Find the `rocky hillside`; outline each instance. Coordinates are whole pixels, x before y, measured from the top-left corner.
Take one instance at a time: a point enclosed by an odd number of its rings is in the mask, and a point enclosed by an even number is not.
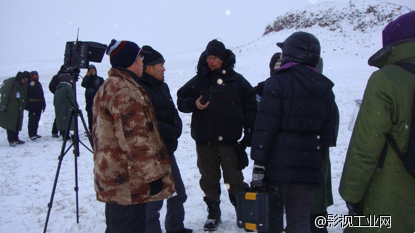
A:
[[[326,2],[301,9],[294,9],[286,13],[285,15],[277,17],[275,21],[266,26],[264,34],[265,35],[271,32],[276,32],[288,29],[303,30],[315,26],[326,28],[331,31],[335,31],[341,33],[347,33],[347,29],[351,28],[355,31],[366,32],[370,32],[379,28],[383,28],[389,22],[395,19],[401,15],[411,11],[411,9],[407,7],[383,1],[371,0],[361,0],[359,1],[351,1],[348,3],[332,3]]]

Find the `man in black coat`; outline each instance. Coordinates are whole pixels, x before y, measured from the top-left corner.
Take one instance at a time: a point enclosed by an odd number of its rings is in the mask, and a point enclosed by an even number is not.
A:
[[[208,218],[204,226],[204,230],[212,231],[216,229],[221,222],[220,199],[220,192],[221,166],[224,180],[228,187],[229,197],[232,204],[236,205],[236,194],[247,187],[241,169],[238,165],[238,156],[234,146],[241,137],[244,129],[244,137],[241,143],[245,146],[251,146],[252,134],[257,108],[254,90],[248,81],[240,74],[234,71],[235,55],[231,50],[225,48],[224,43],[212,39],[208,44],[205,51],[201,54],[197,67],[197,74],[181,88],[177,92],[179,112],[192,113],[191,136],[196,141],[197,163],[201,175],[200,186],[205,195],[204,200],[208,207]]]
[[[252,143],[251,158],[255,161],[252,178],[252,187],[262,187],[265,181],[269,186],[278,187],[282,193],[286,213],[287,225],[287,232],[310,232],[310,206],[312,202],[314,189],[322,185],[322,162],[329,148],[331,138],[335,129],[334,124],[334,114],[335,108],[334,95],[332,91],[333,83],[315,68],[320,58],[320,45],[318,39],[313,34],[302,32],[295,32],[282,43],[277,44],[282,50],[282,59],[281,66],[265,83],[262,97],[259,106]]]
[[[39,81],[39,75],[37,71],[32,71],[30,81],[28,86],[27,99],[26,109],[28,110],[28,133],[31,140],[35,140],[42,137],[37,134],[40,119],[42,110],[44,113],[46,106],[42,85]]]
[[[179,168],[176,161],[174,153],[178,146],[178,139],[181,135],[182,131],[182,122],[177,110],[172,99],[168,85],[164,81],[164,65],[165,61],[163,57],[160,53],[149,46],[143,46],[142,50],[152,53],[144,56],[143,63],[144,64],[142,76],[136,80],[139,85],[144,88],[151,100],[156,114],[159,131],[164,141],[169,154],[173,177],[175,182],[175,188],[177,195],[167,199],[167,210],[165,220],[165,228],[167,233],[190,233],[194,230],[184,228],[185,209],[183,205],[187,199],[187,195],[185,191],[185,187],[182,180]],[[146,203],[146,233],[162,233],[159,219],[160,215],[160,210],[163,205],[163,200],[159,201],[151,202]]]
[[[97,75],[97,71],[95,66],[90,64],[86,75],[83,79],[81,86],[85,88],[85,96],[86,108],[88,119],[88,128],[91,133],[92,131],[92,122],[93,118],[92,113],[92,108],[93,102],[95,95],[104,81],[105,80],[101,77]]]
[[[56,87],[60,84],[59,75],[63,73],[67,73],[67,69],[63,64],[60,68],[60,69],[57,74],[53,76],[49,84],[49,89],[54,95],[56,91]],[[56,124],[56,118],[55,118],[53,123],[52,132],[52,137],[57,138],[59,138],[58,132]]]

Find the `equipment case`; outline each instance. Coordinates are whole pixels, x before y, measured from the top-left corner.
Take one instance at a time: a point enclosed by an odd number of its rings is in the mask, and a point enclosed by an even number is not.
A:
[[[246,230],[250,230],[267,233],[275,232],[279,233],[283,231],[283,210],[282,195],[279,189],[275,189],[277,190],[273,192],[239,192],[237,195],[237,224],[239,228],[243,228]]]

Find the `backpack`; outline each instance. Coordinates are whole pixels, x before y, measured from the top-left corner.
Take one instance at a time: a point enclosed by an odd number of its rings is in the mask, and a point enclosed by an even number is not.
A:
[[[385,159],[388,145],[388,142],[396,153],[403,163],[407,171],[415,178],[415,95],[414,97],[414,104],[412,108],[412,117],[411,122],[410,133],[407,152],[404,153],[400,151],[396,143],[390,134],[386,134],[387,141],[386,141],[381,153],[380,159],[376,171],[381,173]],[[401,67],[405,69],[414,74],[415,74],[415,65],[407,62],[402,62],[394,64]]]

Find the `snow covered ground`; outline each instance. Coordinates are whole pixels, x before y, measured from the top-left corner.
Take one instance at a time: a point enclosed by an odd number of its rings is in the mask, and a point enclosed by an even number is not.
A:
[[[0,129],[0,232],[39,232],[43,231],[52,189],[62,143],[62,139],[51,138],[51,130],[54,117],[53,96],[48,87],[50,79],[59,70],[62,60],[54,61],[25,63],[10,65],[0,65],[0,80],[13,76],[19,71],[28,70],[38,70],[44,88],[47,106],[42,116],[39,128],[40,140],[32,141],[28,138],[27,127],[27,114],[24,119],[23,129],[20,133],[20,139],[26,141],[25,145],[20,145],[15,148],[9,146],[5,129]],[[343,200],[338,193],[338,188],[345,156],[351,133],[348,129],[349,120],[355,106],[354,99],[362,98],[369,75],[376,69],[367,65],[367,59],[381,47],[381,30],[377,29],[369,33],[356,32],[344,24],[343,33],[316,27],[312,27],[305,30],[314,34],[320,40],[324,62],[324,74],[335,83],[334,91],[340,112],[340,130],[336,149],[331,147],[332,180],[333,184],[334,205],[328,209],[328,213],[344,215],[348,213]],[[76,224],[74,158],[72,149],[64,156],[48,225],[48,232],[105,232],[104,204],[96,201],[93,183],[93,155],[82,146],[78,160],[79,204],[79,224]],[[207,214],[202,192],[199,186],[200,175],[196,165],[195,143],[190,135],[190,125],[191,115],[180,113],[183,123],[183,133],[179,140],[179,147],[175,153],[188,196],[185,206],[186,213],[185,226],[199,232],[203,232],[203,224],[206,219]],[[254,86],[269,77],[268,63],[273,53],[281,51],[275,44],[282,41],[296,30],[292,29],[275,33],[271,33],[243,46],[231,48],[236,55],[236,71],[240,73]],[[190,51],[174,54],[164,54],[166,61],[165,80],[170,87],[174,101],[177,90],[195,75],[195,69],[199,56],[203,48],[198,51]],[[229,200],[224,186],[222,192],[222,223],[216,232],[245,232],[236,226],[236,217],[234,209]],[[106,73],[110,66],[106,55],[101,63],[92,63],[97,67],[98,75],[107,78]],[[77,86],[77,96],[80,109],[85,113],[84,90],[78,81]],[[244,170],[245,181],[250,182],[253,162],[251,160],[249,167]],[[88,140],[83,135],[84,129],[80,127],[81,141],[88,145]],[[330,228],[328,232],[342,232],[343,228]],[[215,38],[206,38],[206,43]],[[81,76],[85,75],[86,71],[82,69]],[[166,213],[163,207],[161,216]],[[164,225],[164,216],[160,220]]]

